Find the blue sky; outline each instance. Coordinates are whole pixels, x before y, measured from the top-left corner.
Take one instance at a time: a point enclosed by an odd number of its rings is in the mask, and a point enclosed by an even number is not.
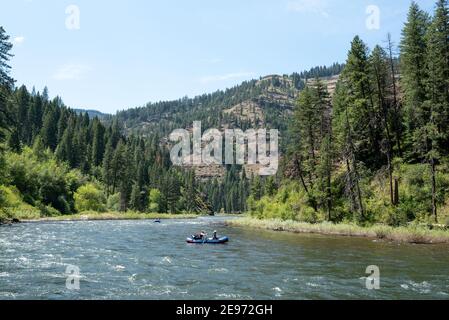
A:
[[[69,107],[96,109],[110,114],[120,110],[143,105],[147,102],[180,98],[227,88],[246,80],[269,74],[288,74],[318,65],[326,65],[336,62],[344,62],[352,38],[358,33],[372,47],[378,43],[382,44],[389,31],[397,44],[410,2],[406,0],[179,0],[93,0],[56,1],[52,0],[0,0],[0,22],[14,42],[13,75],[17,82],[41,90],[47,84],[51,96],[60,95]],[[380,12],[378,29],[367,29],[366,22],[370,15],[366,10],[369,5],[376,5]],[[66,23],[75,11],[65,12],[71,4],[79,8],[79,26]],[[431,11],[435,0],[417,1],[423,9]]]

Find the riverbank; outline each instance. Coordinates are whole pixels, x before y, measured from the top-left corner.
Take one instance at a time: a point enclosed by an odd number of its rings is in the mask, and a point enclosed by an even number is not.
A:
[[[283,232],[316,234],[336,236],[362,237],[407,243],[422,244],[430,244],[449,243],[449,231],[439,230],[431,230],[427,228],[419,226],[400,227],[396,228],[388,226],[379,225],[368,227],[363,227],[352,224],[335,224],[329,223],[311,224],[302,222],[275,220],[261,220],[248,217],[232,220],[226,222],[228,226],[239,227],[243,227],[260,229]]]
[[[193,219],[199,217],[199,215],[193,214],[167,214],[145,213],[128,212],[124,213],[114,212],[101,213],[93,212],[86,212],[78,214],[70,215],[66,215],[51,217],[46,217],[35,219],[24,219],[20,222],[42,222],[65,221],[88,221],[111,220],[136,220],[177,219]]]

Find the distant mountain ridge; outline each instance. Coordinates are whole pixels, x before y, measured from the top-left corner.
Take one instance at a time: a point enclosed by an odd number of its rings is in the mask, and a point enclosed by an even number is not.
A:
[[[91,119],[96,117],[100,119],[101,120],[105,120],[112,117],[112,115],[110,114],[103,113],[99,111],[90,109],[86,110],[87,109],[71,109],[74,111],[79,114],[83,114],[87,113]]]
[[[306,85],[311,83],[316,78],[321,78],[332,95],[339,75],[343,69],[343,64],[335,63],[328,67],[324,66],[316,67],[304,72],[287,75],[270,75],[254,80],[246,81],[234,87],[191,98],[186,97],[178,100],[149,103],[144,106],[118,112],[115,116],[127,132],[145,136],[156,133],[161,137],[165,137],[175,129],[182,128],[189,129],[194,121],[202,121],[203,129],[214,128],[222,129],[231,128],[240,128],[244,130],[256,127],[276,128],[282,132],[286,130],[299,93]]]

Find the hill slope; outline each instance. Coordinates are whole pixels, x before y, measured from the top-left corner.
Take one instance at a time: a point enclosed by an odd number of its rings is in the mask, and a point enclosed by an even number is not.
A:
[[[318,67],[309,71],[287,75],[271,75],[262,77],[258,80],[251,80],[229,89],[199,96],[192,99],[186,98],[173,101],[150,103],[144,107],[131,109],[117,113],[116,117],[123,126],[128,134],[135,134],[141,136],[157,135],[162,143],[166,143],[169,134],[176,129],[191,129],[194,121],[201,121],[203,130],[214,128],[222,130],[233,128],[245,130],[249,128],[256,128],[279,129],[281,136],[280,147],[282,153],[285,142],[282,138],[286,132],[299,94],[306,84],[313,85],[314,78],[319,77],[327,87],[330,94],[334,93],[336,83],[343,66],[335,63],[332,67]],[[226,176],[226,170],[224,166],[216,165],[201,166],[194,166],[196,177],[206,179]],[[260,165],[245,165],[245,169],[249,177],[252,173],[257,175]]]
[[[194,121],[202,121],[202,129],[213,128],[223,129],[228,128],[239,128],[244,129],[256,127],[276,128],[282,132],[286,130],[289,117],[295,105],[297,96],[308,80],[317,77],[323,78],[331,93],[334,91],[337,77],[344,65],[335,64],[330,67],[317,67],[299,74],[295,72],[291,75],[270,75],[256,80],[246,81],[239,85],[224,91],[217,91],[211,94],[206,94],[192,98],[183,98],[178,100],[154,103],[149,103],[143,107],[126,110],[117,113],[117,118],[128,132],[146,136],[152,133],[156,133],[161,137],[167,136],[174,129],[191,127]]]

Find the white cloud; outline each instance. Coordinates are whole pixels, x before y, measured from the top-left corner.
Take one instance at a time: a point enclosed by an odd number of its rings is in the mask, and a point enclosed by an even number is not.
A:
[[[320,14],[325,17],[329,17],[327,0],[294,0],[296,1],[292,1],[288,2],[287,6],[288,10],[294,12],[305,13]]]
[[[241,72],[239,73],[232,73],[221,75],[207,76],[200,78],[201,82],[206,83],[217,82],[231,80],[254,76],[254,74],[250,72]]]
[[[89,71],[90,71],[90,67],[86,65],[80,64],[67,64],[60,67],[53,76],[54,79],[59,80],[77,80],[81,79],[83,75]]]
[[[13,39],[13,43],[17,45],[18,45],[22,44],[25,40],[25,37],[23,36],[17,36]]]

